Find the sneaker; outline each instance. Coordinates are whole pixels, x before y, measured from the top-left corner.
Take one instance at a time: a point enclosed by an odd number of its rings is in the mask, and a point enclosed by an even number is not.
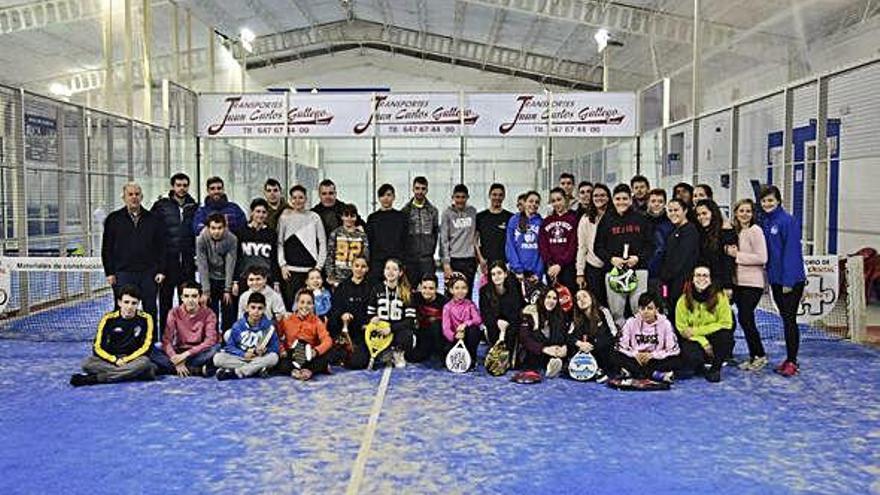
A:
[[[258,376],[263,379],[268,378],[271,376],[271,372],[268,368],[264,368],[259,371]]]
[[[786,360],[778,367],[774,370],[779,374],[786,377],[790,377],[799,374],[799,368],[797,364],[791,361]]]
[[[769,361],[766,356],[761,356],[752,358],[748,361],[740,364],[739,369],[746,371],[760,371],[768,365]]]
[[[720,369],[711,369],[706,371],[704,376],[707,381],[711,383],[717,383],[721,381],[721,373]]]
[[[211,364],[204,364],[201,369],[201,373],[203,377],[208,378],[213,377],[217,370],[217,368]]]
[[[550,359],[547,365],[546,372],[545,374],[547,378],[553,378],[557,377],[560,373],[562,369],[562,359],[555,357]]]
[[[297,380],[302,381],[308,381],[312,376],[312,372],[307,369],[296,369],[291,372],[291,377]]]
[[[619,376],[624,379],[629,378],[632,376],[629,370],[624,368],[622,368]]]
[[[81,373],[71,375],[69,383],[73,386],[76,387],[98,384],[97,375],[91,374]]]
[[[224,368],[220,369],[216,372],[216,377],[218,381],[223,381],[233,379],[237,379],[239,378],[235,371],[236,370]]]
[[[406,364],[405,356],[404,355],[404,351],[394,350],[392,355],[392,359],[394,367],[400,369],[405,368]]]
[[[609,379],[608,375],[602,370],[600,368],[600,371],[599,369],[595,378],[596,383],[602,384],[606,383]]]
[[[674,383],[674,373],[671,371],[664,372],[660,371],[654,371],[651,376],[652,380],[659,382],[669,383],[670,384]]]
[[[752,371],[752,367],[757,358],[752,357],[740,363],[738,366],[739,369],[745,371]]]

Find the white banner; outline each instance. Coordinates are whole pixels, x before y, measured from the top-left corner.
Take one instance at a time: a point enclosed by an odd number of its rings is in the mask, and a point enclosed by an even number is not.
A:
[[[636,135],[636,101],[634,93],[606,93],[591,92],[587,93],[521,94],[474,94],[468,96],[468,103],[476,113],[484,117],[477,124],[470,135],[484,137],[501,137],[505,136],[536,137],[549,135],[555,137],[627,137]]]
[[[0,315],[4,312],[10,298],[11,292],[11,268],[7,262],[7,258],[0,257]]]
[[[356,135],[353,130],[361,120],[368,120],[371,110],[371,94],[302,94],[298,93],[290,95],[290,104],[288,114],[288,132],[289,136],[312,137],[351,137]],[[372,136],[372,130],[365,135]]]
[[[0,257],[0,266],[12,271],[35,272],[71,272],[98,271],[102,272],[101,276],[103,277],[103,265],[100,257],[78,257],[72,256],[70,257]]]
[[[287,133],[287,95],[283,93],[268,93],[266,94],[248,94],[226,95],[211,94],[200,96],[198,105],[199,123],[199,135],[206,137],[285,137]]]
[[[375,105],[375,119],[380,125],[378,132],[380,136],[409,137],[455,137],[460,135],[462,120],[459,93],[437,93],[433,94],[376,94]],[[365,115],[361,122],[353,129],[356,134],[367,133],[371,125],[375,125],[370,115]],[[466,128],[474,125],[480,117],[471,110],[465,107],[463,121]]]
[[[826,317],[832,312],[840,297],[839,290],[839,265],[837,256],[804,256],[804,262],[806,273],[806,283],[803,295],[799,306],[797,322],[807,324]]]
[[[290,94],[288,103],[284,94],[247,95],[201,95],[199,101],[199,135],[206,137],[273,137],[286,136],[339,137],[370,137],[374,135],[398,137],[455,137],[463,134],[469,137],[627,137],[636,136],[636,98],[634,93],[586,93],[518,94],[466,94],[463,99],[458,93],[391,94],[370,94]],[[283,113],[287,113],[287,127],[284,123]]]

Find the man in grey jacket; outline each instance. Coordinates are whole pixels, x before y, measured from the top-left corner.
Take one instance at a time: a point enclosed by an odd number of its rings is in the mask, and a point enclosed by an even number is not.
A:
[[[207,220],[207,226],[196,239],[196,263],[203,291],[200,303],[209,307],[220,317],[220,328],[225,331],[231,327],[236,319],[236,304],[232,292],[232,287],[234,279],[234,272],[237,260],[237,239],[228,229],[226,217],[219,213],[212,213]]]
[[[459,184],[454,187],[452,197],[452,205],[444,211],[441,221],[440,234],[440,254],[443,265],[444,275],[447,280],[455,272],[459,272],[464,275],[468,283],[468,298],[470,299],[477,267],[476,252],[476,211],[474,207],[467,204],[469,197],[468,188],[463,184]]]
[[[414,287],[419,284],[423,275],[427,273],[434,273],[436,269],[434,254],[437,246],[439,229],[439,213],[436,207],[427,199],[428,185],[427,179],[422,176],[415,177],[412,184],[413,198],[403,207],[402,212],[409,218],[405,265],[408,279]]]

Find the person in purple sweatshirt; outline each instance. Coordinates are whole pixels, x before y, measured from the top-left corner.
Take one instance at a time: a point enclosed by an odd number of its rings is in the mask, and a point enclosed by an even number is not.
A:
[[[463,340],[471,358],[471,371],[476,367],[477,357],[477,349],[482,336],[480,328],[482,321],[481,315],[473,301],[468,298],[468,284],[465,276],[456,272],[450,277],[451,287],[451,300],[444,305],[442,315],[442,331],[445,342],[443,356],[447,353],[457,341]]]
[[[550,193],[551,213],[543,220],[539,234],[539,252],[546,268],[548,282],[552,284],[560,284],[568,288],[571,294],[575,294],[578,287],[576,281],[575,261],[577,253],[577,241],[578,221],[577,214],[567,206],[565,191],[560,187],[555,187]]]
[[[681,367],[680,350],[676,335],[670,322],[660,311],[663,304],[659,295],[653,292],[646,292],[639,297],[638,303],[639,309],[638,314],[628,319],[623,327],[615,350],[611,354],[611,361],[621,369],[623,374],[641,378],[648,378],[658,381],[673,382],[674,372]]]

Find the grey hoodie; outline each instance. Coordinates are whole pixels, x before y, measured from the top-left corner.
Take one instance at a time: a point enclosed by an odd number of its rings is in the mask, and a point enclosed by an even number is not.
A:
[[[224,280],[224,289],[231,290],[234,277],[234,271],[237,260],[237,248],[238,242],[236,236],[227,230],[219,241],[215,241],[211,238],[207,228],[204,228],[196,239],[196,263],[203,291],[210,291],[210,280]]]
[[[475,257],[476,209],[469,205],[462,210],[458,210],[451,206],[444,211],[441,218],[440,233],[440,255],[442,263],[449,263],[452,258],[470,258]]]

